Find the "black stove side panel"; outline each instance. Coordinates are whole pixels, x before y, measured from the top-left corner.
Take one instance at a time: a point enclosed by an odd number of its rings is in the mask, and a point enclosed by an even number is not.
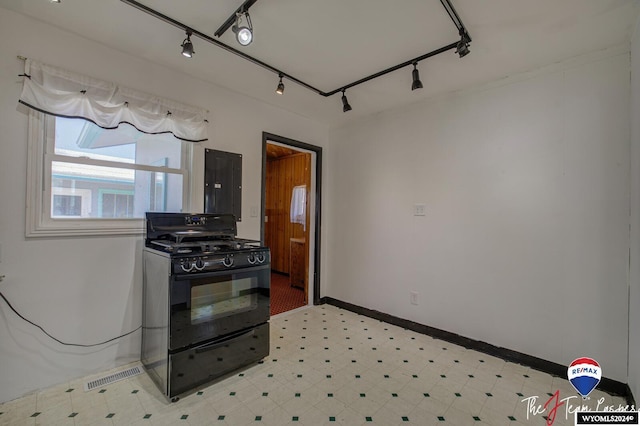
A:
[[[164,393],[168,395],[168,379],[169,359],[168,355],[169,335],[169,278],[171,263],[167,256],[150,250],[144,249],[143,254],[143,307],[141,360],[150,376]]]

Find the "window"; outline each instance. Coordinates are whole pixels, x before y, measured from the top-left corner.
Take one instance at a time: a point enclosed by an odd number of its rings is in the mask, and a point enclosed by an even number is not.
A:
[[[122,124],[116,129],[104,129],[86,120],[63,118],[32,112],[30,118],[31,125],[29,171],[30,175],[27,214],[27,236],[123,234],[143,233],[144,215],[147,211],[181,211],[189,206],[191,143],[181,141],[168,133],[155,135],[143,133],[128,124]]]

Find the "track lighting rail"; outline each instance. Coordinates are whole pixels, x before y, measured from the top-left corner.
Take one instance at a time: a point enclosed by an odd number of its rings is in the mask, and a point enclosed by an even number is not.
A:
[[[466,29],[450,0],[440,0],[444,8],[452,20],[454,24],[458,29],[460,35],[464,37],[467,42],[471,42],[472,41]]]
[[[324,96],[331,96],[337,93],[382,76],[420,61],[439,54],[453,49],[457,47],[458,41],[455,42],[418,57],[399,64],[358,80],[334,90],[321,94]]]
[[[266,63],[239,50],[227,45],[208,35],[192,28],[176,20],[134,0],[120,0],[146,13],[172,25],[185,31],[191,31],[192,35],[196,36],[244,59],[277,74],[281,74],[286,78],[318,94],[325,96],[324,92]]]
[[[322,96],[327,97],[342,92],[344,98],[344,92],[348,89],[397,70],[417,63],[421,61],[453,49],[459,48],[461,43],[468,44],[472,40],[450,0],[439,0],[457,28],[461,39],[445,46],[399,64],[375,73],[338,88],[325,92],[269,64],[228,45],[216,39],[143,4],[135,0],[121,0],[121,1],[182,30],[206,41],[278,75],[281,79],[285,78],[305,88]],[[233,24],[236,14],[246,12],[258,0],[246,0],[235,13],[216,31],[215,36],[220,36]]]

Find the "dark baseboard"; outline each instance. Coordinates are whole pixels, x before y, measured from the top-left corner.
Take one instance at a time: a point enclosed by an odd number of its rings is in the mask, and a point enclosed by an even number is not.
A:
[[[500,347],[453,333],[390,315],[379,311],[373,310],[329,297],[323,297],[320,304],[328,304],[365,316],[423,334],[470,349],[503,359],[507,361],[523,365],[559,377],[566,377],[567,371],[567,366],[505,348]],[[611,394],[625,397],[628,405],[635,405],[634,397],[628,384],[604,377],[597,388]]]

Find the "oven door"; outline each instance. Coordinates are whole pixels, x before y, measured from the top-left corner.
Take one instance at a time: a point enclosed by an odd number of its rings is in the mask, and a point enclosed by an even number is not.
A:
[[[170,294],[170,327],[169,350],[174,351],[196,346],[206,341],[220,337],[259,325],[268,321],[270,314],[270,265],[237,269],[172,276]]]

